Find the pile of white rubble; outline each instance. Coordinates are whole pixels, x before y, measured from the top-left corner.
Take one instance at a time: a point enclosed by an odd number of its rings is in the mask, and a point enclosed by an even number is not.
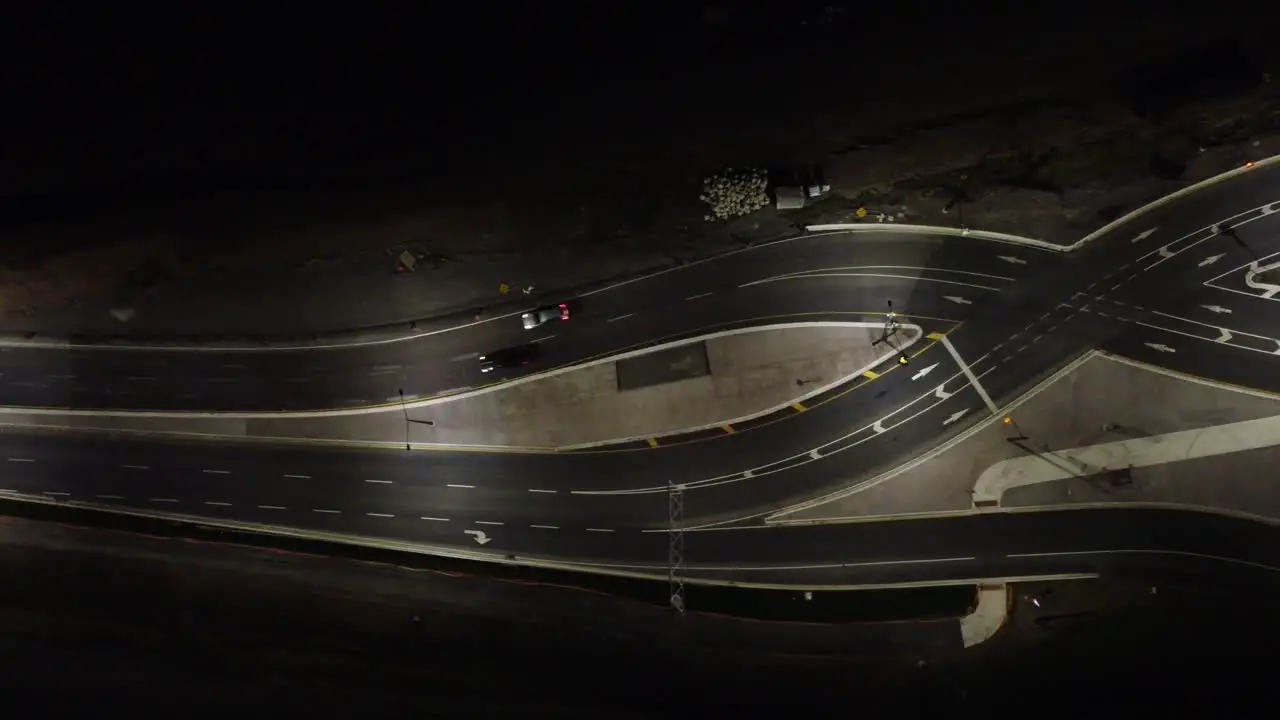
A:
[[[710,207],[704,218],[708,221],[724,220],[744,215],[765,207],[770,203],[767,193],[768,179],[766,171],[761,169],[748,169],[744,170],[731,170],[709,177],[704,180],[700,199]]]

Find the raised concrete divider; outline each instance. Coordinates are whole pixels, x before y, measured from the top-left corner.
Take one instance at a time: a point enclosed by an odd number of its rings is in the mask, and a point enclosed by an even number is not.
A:
[[[1115,471],[1128,471],[1149,466],[1215,456],[1280,445],[1280,416],[1277,416],[1083,447],[1073,448],[1004,460],[989,467],[981,473],[974,486],[973,494],[975,505],[998,505],[1006,492],[1014,488],[1100,474]]]
[[[624,358],[661,357],[670,350],[693,349],[706,360],[705,373],[629,391],[618,386],[617,358],[596,361],[470,394],[452,396],[414,405],[356,413],[329,411],[283,417],[271,413],[186,416],[138,413],[0,410],[0,425],[9,428],[93,430],[120,433],[323,443],[387,448],[458,449],[574,450],[639,440],[655,440],[674,434],[709,430],[727,435],[739,431],[738,424],[789,409],[797,402],[828,392],[881,365],[895,363],[898,352],[920,339],[920,328],[905,325],[894,335],[896,348],[875,344],[884,334],[883,324],[859,322],[822,322],[809,325],[792,323],[724,332],[618,356]]]
[[[964,648],[968,648],[986,641],[995,635],[1008,620],[1011,595],[1007,584],[985,584],[978,586],[976,605],[971,613],[960,619],[960,629]]]
[[[771,525],[803,525],[960,516],[1051,507],[1065,509],[1092,503],[1095,507],[1176,505],[1199,510],[1215,505],[1229,511],[1280,514],[1270,495],[1271,484],[1254,482],[1256,464],[1246,464],[1248,453],[1280,453],[1280,396],[1178,373],[1095,351],[1066,367],[1007,410],[952,441],[889,472],[822,498],[779,510],[765,519]]]
[[[765,516],[765,523],[773,525],[811,525],[857,518],[860,513],[849,510],[846,505],[861,506],[863,494],[891,484],[896,479],[916,471],[929,479],[929,489],[919,496],[928,501],[925,507],[899,505],[897,500],[891,501],[893,509],[886,512],[876,511],[866,512],[866,516],[890,517],[899,514],[917,516],[928,514],[962,512],[972,507],[971,489],[973,476],[966,473],[966,460],[954,456],[966,442],[1001,422],[1006,413],[1010,413],[1090,361],[1095,354],[1087,353],[1062,368],[995,413],[938,446],[894,468],[826,495],[777,510]],[[942,474],[941,470],[959,474],[959,484],[942,493],[930,479]]]
[[[1250,266],[1245,279],[1246,285],[1252,289],[1263,291],[1263,296],[1269,298],[1280,292],[1280,284],[1266,282],[1262,277],[1265,274],[1280,269],[1280,262],[1275,262],[1265,265],[1258,265],[1255,263]]]

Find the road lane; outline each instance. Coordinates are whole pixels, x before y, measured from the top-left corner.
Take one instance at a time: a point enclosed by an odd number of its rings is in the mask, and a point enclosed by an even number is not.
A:
[[[899,312],[936,312],[941,301],[952,315],[965,309],[943,300],[942,283],[920,282],[913,294],[910,278],[918,274],[974,273],[1013,278],[1042,262],[1053,260],[1048,253],[988,244],[966,239],[888,236],[851,241],[845,236],[819,236],[740,253],[720,261],[703,263],[584,298],[572,321],[525,332],[514,317],[465,327],[411,341],[332,350],[184,352],[112,349],[10,349],[0,353],[0,405],[89,408],[123,408],[165,410],[296,410],[384,403],[402,388],[409,394],[427,396],[491,382],[468,359],[482,352],[552,335],[541,369],[680,336],[704,328],[759,317],[824,311],[827,307],[803,304],[795,295],[795,282],[739,287],[772,275],[826,268],[869,268],[843,285],[843,294],[859,300],[857,310],[880,310],[892,298]],[[999,259],[1017,251],[1025,266]],[[626,322],[608,322],[619,315],[628,315]]]

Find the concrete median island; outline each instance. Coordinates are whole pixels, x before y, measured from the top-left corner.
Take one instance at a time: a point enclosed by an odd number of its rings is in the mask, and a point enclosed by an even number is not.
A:
[[[1280,399],[1147,366],[1100,353],[1091,353],[1006,414],[1012,420],[981,425],[954,445],[880,477],[862,480],[828,502],[805,504],[775,518],[784,522],[817,522],[916,514],[969,512],[982,507],[1036,507],[1089,504],[1166,503],[1280,518],[1280,496],[1256,463],[1280,459]]]
[[[767,326],[711,336],[615,362],[606,361],[483,392],[374,412],[350,413],[335,411],[303,418],[204,415],[149,417],[125,412],[70,415],[9,411],[0,413],[0,423],[11,428],[32,427],[351,443],[401,447],[407,442],[419,448],[504,448],[569,450],[637,440],[645,441],[707,428],[734,433],[733,423],[788,409],[792,404],[858,377],[866,370],[895,360],[897,350],[877,342],[884,334],[883,325],[868,323],[827,323],[817,327]],[[920,338],[918,328],[904,326],[895,333],[893,344],[900,349]]]

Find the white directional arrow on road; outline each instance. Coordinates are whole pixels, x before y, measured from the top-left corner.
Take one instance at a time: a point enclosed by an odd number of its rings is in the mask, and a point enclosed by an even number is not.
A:
[[[1225,329],[1219,328],[1221,335],[1214,340],[1219,343],[1226,343],[1230,341],[1233,337],[1230,331]]]
[[[968,408],[965,408],[956,412],[951,415],[944,421],[944,425],[948,425],[953,423],[961,418],[968,412]]]
[[[1221,306],[1215,305],[1200,305],[1200,307],[1209,311],[1216,313],[1222,314],[1224,313],[1229,315],[1232,311],[1229,309]]]
[[[1170,258],[1176,254],[1170,250],[1167,245],[1160,248],[1158,252],[1160,256],[1166,258]]]
[[[1199,263],[1198,262],[1198,267],[1206,267],[1215,263],[1219,260],[1225,256],[1225,254],[1216,254],[1218,255],[1213,255],[1206,258]]]
[[[1163,344],[1155,343],[1144,343],[1144,345],[1160,352],[1171,353],[1177,352],[1175,349]]]
[[[944,299],[960,304],[965,305],[972,304],[972,302],[962,297],[958,296],[944,296]]]
[[[1145,239],[1154,233],[1158,228],[1152,228],[1143,232],[1139,234],[1133,238],[1132,243],[1136,243],[1140,241]]]
[[[920,370],[912,376],[912,380],[917,380],[926,376],[938,366],[938,362],[934,364]]]
[[[878,420],[873,426],[873,431],[878,434],[886,432],[886,428],[882,424],[883,420]]]
[[[950,397],[953,393],[946,392],[944,388],[945,386],[945,382],[943,385],[939,385],[936,390],[934,394],[937,399],[944,400]]]
[[[466,530],[464,533],[473,537],[478,544],[484,545],[490,542],[491,540],[484,531],[474,530]]]
[[[1027,262],[1015,256],[998,256],[998,259],[1013,264],[1026,265]]]

